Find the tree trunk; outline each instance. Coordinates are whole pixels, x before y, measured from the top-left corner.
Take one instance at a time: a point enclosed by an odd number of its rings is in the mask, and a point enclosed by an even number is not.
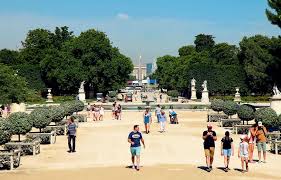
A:
[[[42,131],[41,130],[43,129],[39,128],[41,134]]]
[[[20,134],[18,134],[18,137],[20,143]]]

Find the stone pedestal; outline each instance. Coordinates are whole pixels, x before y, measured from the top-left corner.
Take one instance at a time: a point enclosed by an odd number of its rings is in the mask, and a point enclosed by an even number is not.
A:
[[[204,90],[202,91],[202,95],[201,102],[204,103],[209,103],[209,95],[208,90]]]
[[[78,99],[81,101],[86,102],[86,97],[85,92],[79,89]]]
[[[270,107],[274,110],[275,110],[278,115],[280,115],[281,113],[281,95],[275,95],[271,98],[271,102]]]
[[[192,87],[191,90],[191,100],[194,100],[192,101],[197,100],[196,90],[195,87]]]
[[[52,103],[53,101],[51,92],[51,88],[48,88],[47,100],[45,101],[48,103]]]
[[[237,86],[236,91],[234,99],[234,102],[240,103],[241,101],[241,97],[239,92],[239,88]]]

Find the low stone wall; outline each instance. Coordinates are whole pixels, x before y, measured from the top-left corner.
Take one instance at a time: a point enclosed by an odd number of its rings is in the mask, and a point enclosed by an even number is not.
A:
[[[32,139],[27,137],[27,139],[21,142],[9,142],[4,145],[4,149],[10,151],[19,149],[20,151],[21,149],[21,155],[35,155],[40,153],[40,139],[38,138],[34,138]]]
[[[0,168],[4,168],[12,170],[16,167],[19,167],[20,163],[20,157],[21,151],[19,150],[10,151],[4,150],[0,150]]]

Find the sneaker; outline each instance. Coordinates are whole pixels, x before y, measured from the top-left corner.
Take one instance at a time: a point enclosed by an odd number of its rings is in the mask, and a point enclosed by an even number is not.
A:
[[[228,172],[228,168],[224,168],[224,171],[227,172]]]
[[[69,150],[66,152],[70,153],[73,151]]]
[[[71,151],[74,153],[77,151],[75,150]]]
[[[262,163],[261,159],[260,161],[259,159],[258,163]]]
[[[210,167],[211,171],[213,169],[211,165]]]

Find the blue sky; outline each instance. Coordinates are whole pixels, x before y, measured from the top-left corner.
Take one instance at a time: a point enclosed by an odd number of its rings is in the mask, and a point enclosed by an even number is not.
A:
[[[242,37],[257,34],[272,36],[280,35],[281,30],[269,23],[265,15],[265,9],[267,6],[267,0],[2,0],[0,6],[0,48],[18,49],[28,30],[36,28],[47,28],[52,30],[57,26],[69,26],[72,31],[77,35],[82,31],[92,28],[100,30],[106,33],[112,42],[113,45],[118,47],[122,53],[130,57],[135,63],[141,53],[144,62],[152,62],[158,57],[166,54],[177,55],[178,48],[184,45],[193,43],[195,35],[202,33],[211,34],[216,37],[216,42],[228,42],[234,44],[238,44]]]

